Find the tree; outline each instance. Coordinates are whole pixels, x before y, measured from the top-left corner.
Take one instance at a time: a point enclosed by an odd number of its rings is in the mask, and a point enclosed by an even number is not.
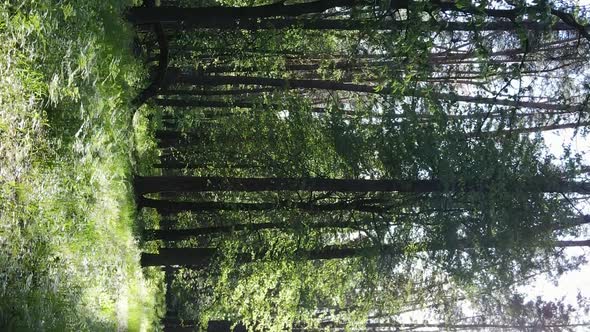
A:
[[[562,5],[534,6],[519,4],[402,1],[378,6],[369,1],[322,1],[262,4],[250,7],[164,8],[130,9],[128,19],[138,24],[155,24],[165,30],[171,67],[160,70],[150,94],[152,105],[174,115],[163,130],[154,131],[161,154],[157,172],[133,179],[138,205],[174,219],[174,229],[147,229],[145,238],[162,241],[166,247],[142,256],[143,265],[191,265],[179,269],[176,279],[190,309],[198,301],[199,312],[183,313],[193,319],[241,323],[249,329],[320,328],[324,322],[335,328],[392,328],[396,322],[366,320],[371,316],[390,317],[425,303],[443,304],[444,327],[507,326],[513,322],[454,322],[447,316],[460,305],[452,304],[462,288],[472,290],[503,289],[530,274],[576,268],[580,261],[564,256],[562,248],[582,243],[563,241],[562,236],[578,236],[580,222],[570,222],[577,214],[571,202],[584,198],[589,187],[575,157],[565,155],[561,164],[548,157],[540,131],[571,129],[581,130],[588,124],[584,67],[588,44],[586,27]]]

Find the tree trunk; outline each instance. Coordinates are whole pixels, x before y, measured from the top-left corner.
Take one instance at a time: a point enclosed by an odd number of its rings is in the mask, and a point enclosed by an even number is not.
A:
[[[222,165],[218,165],[214,163],[208,162],[210,163],[202,162],[204,163],[184,162],[176,160],[165,160],[161,160],[159,164],[154,164],[153,167],[160,169],[189,169],[212,168],[220,168],[243,169],[249,169],[260,168],[263,166],[259,164],[241,163],[235,163],[227,162]]]
[[[161,266],[176,265],[205,267],[209,265],[218,251],[214,248],[161,248],[158,254],[142,253],[141,260],[141,266]],[[320,260],[340,259],[359,257],[394,256],[402,255],[407,251],[403,245],[382,245],[373,247],[359,248],[354,248],[338,246],[325,247],[320,249],[312,250],[296,250],[293,254],[292,259]],[[438,244],[428,243],[416,243],[412,244],[411,248],[423,248],[419,251],[462,250],[474,248],[472,244],[467,241],[456,240],[453,247]],[[238,263],[243,264],[262,259],[266,256],[266,252],[262,251],[256,254],[248,253],[237,254],[236,259]],[[553,246],[558,248],[573,247],[586,247],[590,246],[590,240],[584,240],[580,241],[554,241]]]
[[[206,96],[229,95],[240,95],[257,94],[265,92],[271,92],[275,90],[274,88],[260,88],[256,89],[244,89],[222,90],[207,90],[203,91],[199,90],[174,90],[174,89],[162,91],[160,94],[163,95],[191,95]]]
[[[144,230],[144,236],[146,240],[176,241],[199,236],[224,233],[230,233],[240,231],[247,231],[252,232],[267,229],[293,229],[299,226],[315,229],[322,228],[353,228],[360,225],[357,223],[345,221],[346,222],[322,222],[306,224],[305,226],[285,223],[262,223],[240,224],[228,226],[216,226],[187,229],[165,230]]]
[[[165,326],[163,330],[163,332],[194,332],[198,331],[195,327],[189,326],[190,327],[180,326],[175,326],[169,327]]]
[[[277,109],[281,109],[285,107],[285,105],[256,103],[251,101],[243,101],[239,100],[233,101],[204,100],[190,99],[165,99],[159,98],[154,100],[156,104],[161,106],[184,107],[197,107],[220,108],[229,108],[236,107],[252,109],[258,107],[267,107]],[[317,113],[324,113],[326,112],[325,108],[317,107],[312,107],[310,111]]]
[[[213,211],[267,211],[281,209],[298,209],[311,212],[324,212],[345,210],[380,213],[390,209],[386,206],[372,204],[382,204],[387,202],[380,199],[358,199],[350,201],[341,201],[334,203],[330,203],[316,204],[308,202],[293,202],[287,201],[254,203],[232,202],[215,202],[211,201],[201,202],[197,202],[158,200],[142,197],[138,201],[138,207],[146,207],[155,209],[162,214],[171,214],[186,211],[198,212]]]
[[[167,80],[167,84],[184,84],[214,86],[242,84],[249,85],[272,86],[287,90],[290,89],[320,89],[334,91],[341,91],[367,93],[386,95],[394,93],[394,89],[387,87],[381,87],[370,85],[347,83],[327,80],[299,79],[282,79],[262,77],[244,76],[205,76],[195,72],[186,72],[176,68],[170,68]],[[411,97],[430,98],[441,100],[503,106],[536,108],[550,110],[575,112],[581,110],[582,106],[574,106],[558,104],[544,103],[525,101],[519,101],[486,97],[461,95],[448,93],[429,93],[418,90],[404,96]]]
[[[473,324],[425,323],[367,323],[362,330],[364,332],[395,332],[416,330],[421,331],[425,328],[436,328],[436,331],[461,331],[459,330],[474,331],[481,330],[492,331],[496,330],[501,331],[548,331],[547,328],[557,332],[557,328],[569,328],[586,326],[590,326],[590,324],[539,324],[535,325],[527,324],[520,325],[506,324],[485,324],[487,323]],[[335,322],[322,322],[321,327],[332,332],[347,331],[360,331],[355,329],[347,329],[346,324]],[[303,327],[296,327],[291,330],[295,332],[315,331],[316,330]]]
[[[351,60],[338,60],[324,65],[318,62],[314,63],[286,63],[283,68],[287,71],[315,71],[323,67],[330,69],[344,69],[348,70],[355,69],[359,69],[365,67],[375,66],[389,64],[397,64],[392,61],[359,62]],[[245,72],[258,72],[262,69],[254,66],[256,65],[251,65],[247,67],[240,67],[225,65],[212,65],[204,69],[204,73],[222,73]],[[306,54],[301,54],[300,57],[305,58]],[[280,56],[283,54],[278,54],[276,55]],[[243,49],[238,51],[244,51]]]
[[[202,139],[205,136],[200,133],[196,132],[189,133],[173,130],[164,130],[160,129],[155,131],[155,138],[159,140],[178,140],[186,138]]]
[[[195,8],[177,7],[133,7],[128,10],[127,15],[127,19],[132,23],[137,25],[141,24],[158,23],[183,23],[188,25],[201,24],[204,22],[209,22],[213,23],[219,20],[228,21],[233,21],[247,19],[254,19],[283,16],[290,17],[294,17],[306,14],[321,13],[329,9],[339,7],[347,7],[362,3],[360,0],[317,0],[317,1],[286,5],[282,1],[267,5],[247,7],[225,7],[219,6]],[[405,2],[407,6],[407,1],[399,1],[400,5]]]
[[[158,65],[155,73],[149,86],[142,91],[140,93],[132,102],[135,105],[139,106],[146,102],[150,98],[156,95],[159,90],[161,89],[166,77],[166,73],[169,63],[169,48],[168,41],[165,34],[163,26],[160,24],[154,24],[154,31],[157,37],[159,48]]]
[[[364,30],[385,31],[390,31],[403,30],[415,22],[384,20],[378,21],[370,20],[348,19],[314,19],[298,18],[264,19],[257,20],[251,19],[239,20],[220,18],[214,20],[210,19],[205,20],[184,22],[184,27],[195,29],[250,30],[279,29],[331,30],[354,31]],[[497,22],[486,22],[475,25],[470,22],[443,22],[437,23],[425,21],[424,25],[430,26],[429,30],[434,32],[441,31],[446,31],[450,32],[459,31],[517,31],[521,29],[533,31],[576,31],[577,29],[561,22],[552,24],[533,22],[521,22],[515,23],[507,21]]]
[[[467,134],[470,137],[476,137],[484,135],[506,135],[525,134],[556,130],[569,129],[574,129],[590,125],[590,122],[574,122],[576,123],[554,124],[550,125],[533,127],[523,128],[505,129],[493,131],[484,132],[476,133],[476,132]]]
[[[479,191],[486,190],[492,186],[494,181],[469,182],[446,184],[439,180],[385,180],[306,178],[245,178],[211,177],[169,176],[136,176],[134,180],[135,190],[137,195],[167,191],[180,192],[229,191],[257,192],[264,191],[320,191],[343,192],[401,192],[420,193],[450,191]],[[555,180],[540,176],[518,183],[513,183],[507,190],[511,191],[534,192],[570,192],[587,193],[590,189],[590,184],[585,182],[574,182]]]
[[[196,327],[200,324],[198,321],[190,320],[182,320],[176,317],[166,317],[162,319],[162,323],[166,326],[171,327]]]
[[[226,320],[210,320],[208,323],[207,332],[247,332],[246,328],[243,324],[239,323],[236,324],[233,329],[231,328],[234,323]]]

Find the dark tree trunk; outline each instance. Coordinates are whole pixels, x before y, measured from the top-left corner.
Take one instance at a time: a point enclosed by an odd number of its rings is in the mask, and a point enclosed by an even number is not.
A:
[[[166,130],[175,130],[172,128],[176,128],[177,125],[175,121],[166,121],[164,120],[160,123],[162,123],[162,125],[165,129]]]
[[[223,320],[213,320],[208,322],[207,331],[208,332],[247,332],[247,331],[246,327],[242,324],[238,322],[232,330],[231,326],[235,324],[234,323],[229,321]]]
[[[204,163],[184,162],[176,160],[168,160],[164,159],[158,164],[153,165],[154,168],[165,169],[189,169],[212,168],[221,168],[244,169],[249,169],[260,168],[263,166],[258,164],[239,163],[235,163],[227,162],[223,165],[217,165],[214,163]]]
[[[136,176],[134,180],[136,195],[166,191],[179,192],[230,191],[257,192],[262,191],[320,191],[343,192],[403,192],[420,193],[450,191],[481,191],[486,190],[492,185],[494,181],[469,182],[446,185],[439,180],[379,180],[345,179],[305,178],[244,178],[210,177],[170,176]],[[572,192],[587,193],[590,188],[590,184],[583,182],[573,182],[554,180],[543,177],[537,177],[515,184],[505,190],[513,191],[534,192]]]
[[[209,265],[217,252],[215,248],[162,248],[158,254],[142,253],[141,260],[141,266],[163,266],[172,265],[195,266],[205,267]],[[313,250],[296,250],[291,259],[321,260],[340,259],[358,257],[395,256],[404,254],[406,251],[403,245],[382,245],[380,246],[361,248],[354,248],[338,246],[334,246]],[[451,247],[445,245],[430,243],[415,243],[414,247],[419,248],[423,248],[422,251],[459,250],[472,249],[474,245],[466,241],[456,240]],[[238,263],[242,264],[251,262],[257,260],[264,259],[266,252],[262,251],[257,254],[248,253],[238,254],[236,258]],[[586,247],[590,246],[590,240],[585,240],[581,241],[554,241],[553,246],[558,248],[571,247]]]
[[[163,330],[165,332],[196,332],[199,330],[194,327],[176,326],[169,327],[165,326]]]
[[[135,188],[138,195],[166,191],[192,192],[213,191],[244,191],[248,192],[267,191],[321,191],[354,192],[396,191],[407,192],[427,192],[440,191],[445,188],[439,180],[418,180],[412,181],[384,180],[359,180],[311,178],[306,179],[286,178],[235,178],[213,177],[155,176],[146,177],[136,176],[135,181]]]
[[[203,143],[207,141],[206,140],[211,138],[210,133],[206,132],[184,132],[176,130],[163,129],[155,130],[155,137],[159,142],[157,147],[163,148],[167,148],[172,147],[177,148],[189,146],[195,146],[199,143]]]
[[[493,131],[476,133],[471,133],[467,136],[476,137],[484,135],[511,135],[542,132],[545,131],[549,131],[565,129],[574,129],[579,128],[590,125],[590,122],[573,122],[575,123],[554,124],[550,125],[533,127],[523,128],[505,129]]]
[[[239,84],[250,85],[271,86],[283,89],[318,89],[336,91],[341,91],[367,93],[386,95],[394,93],[394,89],[387,87],[378,88],[377,86],[348,83],[326,80],[304,79],[282,79],[262,77],[244,76],[205,76],[195,72],[183,71],[177,68],[170,68],[167,80],[167,84],[184,84],[214,86]],[[563,111],[576,111],[581,109],[581,106],[544,103],[472,96],[452,94],[434,93],[428,93],[421,91],[416,91],[410,94],[406,94],[407,97],[433,98],[433,99],[481,104],[517,107],[524,107]],[[177,101],[179,105],[183,101]]]
[[[161,89],[166,77],[166,72],[168,68],[169,58],[169,48],[168,41],[165,34],[163,26],[160,24],[154,24],[154,31],[157,37],[159,48],[158,65],[152,79],[152,81],[149,86],[142,91],[132,102],[135,105],[139,106],[146,102],[150,98],[156,95],[159,90]]]
[[[268,229],[293,229],[299,227],[305,227],[314,229],[323,228],[354,228],[360,224],[351,222],[344,221],[346,222],[324,222],[312,223],[304,225],[300,225],[283,223],[260,223],[242,224],[227,226],[216,226],[187,229],[165,230],[144,230],[144,239],[150,240],[176,241],[199,236],[224,233],[230,233],[240,231],[248,231],[253,232]]]
[[[421,331],[425,328],[435,328],[435,331],[477,331],[481,330],[490,331],[494,330],[505,331],[559,331],[557,329],[589,326],[590,324],[544,324],[530,325],[524,324],[520,325],[502,324],[487,324],[483,323],[477,324],[459,324],[437,323],[368,323],[364,325],[363,332],[395,332],[416,330]],[[327,321],[320,324],[321,328],[329,329],[334,332],[339,331],[346,331],[347,325],[337,322],[333,322]],[[291,331],[296,332],[314,331],[316,330],[303,327],[294,327]]]
[[[221,73],[244,72],[257,72],[262,70],[254,66],[244,67],[240,67],[224,65],[211,65],[204,70],[204,73]],[[349,69],[347,70],[358,68],[381,65],[385,64],[385,62],[370,62],[372,63],[357,62],[346,60],[342,60],[327,64],[324,67],[331,69]],[[284,67],[285,71],[315,71],[323,67],[321,63],[286,63]],[[394,61],[387,61],[386,64],[392,64]],[[302,54],[300,58],[304,58],[306,54]],[[242,89],[237,91],[243,91]]]
[[[201,134],[196,132],[188,133],[172,130],[156,130],[155,133],[155,138],[159,140],[178,140],[183,139],[188,137],[198,139],[205,137]]]
[[[329,9],[337,7],[347,7],[362,3],[360,0],[317,0],[317,1],[301,3],[289,5],[285,5],[283,1],[267,5],[248,7],[223,7],[219,6],[211,7],[192,8],[180,7],[133,7],[128,10],[127,19],[134,24],[161,23],[184,23],[188,25],[199,24],[203,22],[215,22],[219,20],[232,21],[247,19],[254,19],[283,16],[290,17],[294,17],[306,14],[321,13]],[[398,3],[406,3],[404,0]]]
[[[158,141],[157,146],[160,149],[176,148],[181,147],[189,146],[191,145],[187,140],[183,139],[162,139]]]
[[[206,267],[217,252],[215,248],[191,248],[190,250],[178,248],[160,248],[158,254],[144,253],[141,254],[141,266],[145,267],[150,266],[169,266],[173,265],[192,266],[197,266]]]
[[[203,91],[199,90],[180,90],[174,89],[162,91],[160,94],[163,95],[191,95],[206,96],[229,95],[240,95],[257,94],[265,92],[271,92],[275,90],[274,88],[259,88],[255,89],[244,89],[222,90],[207,90]]]
[[[198,321],[190,320],[181,320],[180,318],[176,317],[164,317],[166,318],[162,319],[162,323],[166,326],[173,327],[198,327],[199,323]]]
[[[303,225],[282,223],[269,223],[243,224],[223,226],[215,226],[190,229],[174,229],[144,230],[144,238],[147,240],[154,240],[175,241],[193,237],[222,233],[229,233],[239,231],[257,231],[265,229],[291,229],[300,227],[313,228],[352,228],[350,229],[358,228],[362,224],[348,221],[335,221],[333,222],[320,222]],[[577,218],[558,224],[545,225],[542,227],[534,228],[536,232],[561,230],[590,223],[590,215],[584,215]],[[562,243],[566,243],[564,240]]]
[[[198,212],[227,210],[232,211],[267,211],[281,209],[298,209],[313,212],[324,212],[344,210],[381,213],[390,209],[386,206],[380,205],[373,205],[385,203],[385,200],[375,199],[359,199],[351,201],[342,201],[334,203],[329,203],[317,204],[305,202],[293,202],[287,201],[254,203],[232,202],[215,202],[211,201],[201,202],[185,202],[179,201],[157,200],[143,197],[138,200],[138,206],[143,207],[154,208],[162,214],[169,214],[187,211]]]
[[[185,107],[198,107],[221,108],[227,108],[236,107],[252,109],[258,107],[262,108],[267,107],[278,109],[286,106],[277,104],[263,104],[250,101],[243,101],[239,100],[233,101],[204,100],[190,99],[165,99],[159,98],[154,100],[156,104],[162,106]],[[318,113],[324,113],[327,111],[323,108],[317,107],[312,107],[310,111]]]
[[[191,21],[190,23],[185,23],[184,27],[195,29],[203,28],[229,30],[239,30],[288,29],[297,28],[309,30],[331,30],[354,31],[364,30],[387,31],[405,30],[411,23],[402,21],[382,21],[350,19],[316,19],[294,18],[250,20],[237,20],[221,18],[214,20]],[[517,31],[517,29],[521,29],[533,31],[575,31],[575,28],[563,23],[548,24],[535,22],[521,22],[515,23],[507,21],[501,22],[486,22],[476,25],[469,22],[444,22],[438,23],[424,22],[425,25],[430,25],[432,31]]]
[[[161,106],[184,107],[199,107],[222,108],[229,108],[234,107],[251,108],[255,107],[257,104],[253,102],[245,101],[239,101],[239,100],[230,102],[226,101],[213,100],[193,99],[168,99],[158,98],[154,100],[156,104]]]

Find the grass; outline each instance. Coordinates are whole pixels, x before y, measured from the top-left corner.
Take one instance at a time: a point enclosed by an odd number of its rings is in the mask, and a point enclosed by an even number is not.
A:
[[[136,215],[130,179],[137,170],[136,150],[148,145],[144,130],[135,131],[134,124],[145,123],[129,104],[145,77],[141,64],[131,55],[132,31],[121,19],[124,8],[134,4],[125,0],[87,1],[26,0],[0,2],[0,331],[138,331],[155,329],[160,281],[155,273],[145,276],[139,265],[140,248],[134,232]]]

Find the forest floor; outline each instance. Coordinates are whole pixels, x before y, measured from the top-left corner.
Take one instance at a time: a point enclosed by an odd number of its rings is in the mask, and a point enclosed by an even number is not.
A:
[[[83,331],[150,330],[161,308],[161,279],[155,271],[142,272],[139,262],[140,252],[131,180],[139,165],[137,158],[150,151],[150,139],[146,136],[147,120],[135,113],[130,101],[144,84],[146,75],[142,63],[132,56],[133,30],[123,22],[122,13],[132,0],[87,1],[76,0],[65,3],[51,0],[0,2],[0,331]]]

